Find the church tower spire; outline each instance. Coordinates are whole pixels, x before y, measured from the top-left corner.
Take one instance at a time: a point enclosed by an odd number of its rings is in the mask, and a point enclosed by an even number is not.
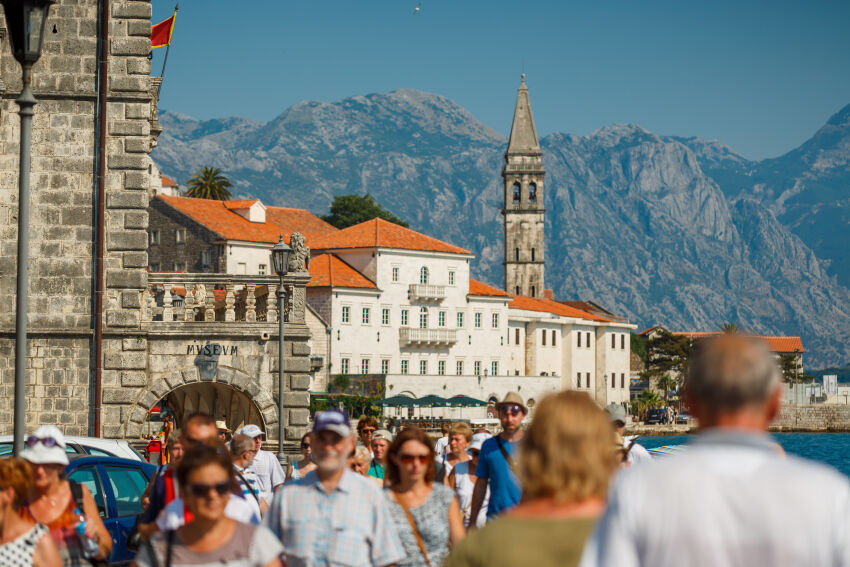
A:
[[[543,297],[545,264],[544,247],[544,219],[543,192],[544,168],[542,162],[542,154],[537,135],[524,73],[522,74],[505,161],[503,172],[505,201],[503,210],[505,233],[505,281],[506,291],[511,294],[538,298]]]

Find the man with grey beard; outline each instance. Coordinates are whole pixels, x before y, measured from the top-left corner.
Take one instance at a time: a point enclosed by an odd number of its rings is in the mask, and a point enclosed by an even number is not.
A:
[[[275,496],[264,523],[283,543],[285,564],[289,567],[342,566],[363,566],[384,567],[392,565],[405,558],[403,546],[394,526],[380,488],[368,479],[351,471],[347,466],[347,459],[355,447],[348,415],[335,409],[316,413],[312,434],[312,458],[318,468],[302,478],[286,484]]]

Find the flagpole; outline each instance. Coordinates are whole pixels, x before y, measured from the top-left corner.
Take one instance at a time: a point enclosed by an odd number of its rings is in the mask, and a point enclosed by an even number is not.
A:
[[[167,46],[166,53],[164,59],[160,77],[162,80],[164,77],[164,72],[166,67],[168,56],[170,50],[171,38],[173,31],[174,24],[176,23],[176,15],[180,6],[176,3],[174,11],[172,24],[171,29],[169,33],[169,40]],[[159,97],[159,93],[161,90],[162,82],[161,80],[157,93],[157,98]]]

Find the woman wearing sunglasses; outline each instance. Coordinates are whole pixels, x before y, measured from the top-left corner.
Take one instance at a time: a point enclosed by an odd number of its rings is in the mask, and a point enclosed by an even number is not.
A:
[[[464,538],[465,533],[459,505],[451,489],[435,481],[435,453],[430,439],[424,431],[418,428],[408,428],[399,433],[388,449],[386,470],[385,474],[388,485],[386,492],[392,517],[408,557],[399,563],[398,567],[439,567],[447,556],[450,544],[454,545]]]
[[[317,468],[316,464],[312,461],[311,442],[311,438],[310,433],[306,433],[301,439],[300,449],[303,457],[301,461],[289,463],[286,475],[286,481],[297,480],[306,476],[311,471]]]
[[[30,520],[23,519],[20,515],[20,506],[27,496],[32,480],[32,470],[25,460],[14,458],[0,459],[0,565],[7,567],[60,567],[62,562],[47,528]]]
[[[139,567],[151,567],[169,565],[173,567],[207,565],[214,564],[223,567],[277,567],[281,565],[279,557],[283,549],[277,538],[264,527],[234,520],[225,514],[225,509],[232,497],[235,475],[231,459],[222,446],[210,444],[197,444],[187,451],[177,467],[177,476],[187,514],[187,523],[175,530],[156,534],[140,548],[134,564]],[[156,554],[156,559],[152,561],[151,554]]]
[[[107,559],[112,547],[112,540],[101,519],[94,498],[86,486],[70,482],[64,478],[64,470],[68,462],[64,437],[56,426],[45,425],[38,428],[26,440],[26,445],[20,456],[29,463],[32,470],[32,481],[27,500],[22,507],[21,516],[28,520],[40,523],[48,528],[65,567],[87,566],[91,563],[86,557],[84,545],[92,541],[97,545],[96,559]],[[85,535],[79,535],[77,528],[83,516],[85,521]]]

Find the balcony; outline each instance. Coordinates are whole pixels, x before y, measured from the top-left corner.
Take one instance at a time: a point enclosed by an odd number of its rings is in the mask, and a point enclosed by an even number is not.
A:
[[[439,301],[445,298],[445,286],[440,285],[422,284],[410,284],[409,289],[409,296],[410,300],[434,300]]]
[[[399,336],[400,346],[449,346],[454,345],[457,341],[457,329],[428,329],[403,327],[399,329]]]

